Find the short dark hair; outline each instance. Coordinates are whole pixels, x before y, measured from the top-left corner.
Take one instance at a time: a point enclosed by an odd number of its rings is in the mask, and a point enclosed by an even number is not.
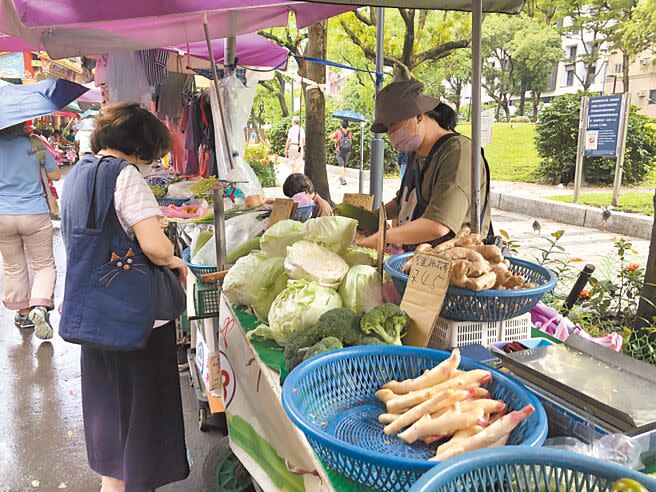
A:
[[[169,151],[172,145],[170,133],[167,127],[150,112],[135,103],[121,103],[104,108],[96,119],[95,128],[90,139],[92,151],[97,153],[104,149],[113,149],[146,161],[153,161],[161,157]]]
[[[0,136],[5,137],[13,137],[28,136],[29,134],[26,128],[25,123],[20,123],[0,130]]]
[[[341,126],[344,128],[348,128],[349,124],[348,120],[342,120],[341,122]]]
[[[60,129],[56,129],[53,131],[53,135],[62,135],[62,131]]]
[[[457,115],[455,111],[448,105],[444,103],[439,103],[435,108],[427,112],[426,114],[437,122],[440,126],[446,130],[455,131],[457,124]]]
[[[283,192],[287,197],[291,198],[298,193],[303,192],[310,193],[308,194],[314,193],[314,187],[312,181],[305,175],[301,173],[293,173],[287,177],[283,185]]]

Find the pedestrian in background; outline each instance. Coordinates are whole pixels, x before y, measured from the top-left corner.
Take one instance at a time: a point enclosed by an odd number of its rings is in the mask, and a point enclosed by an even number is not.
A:
[[[336,144],[336,155],[338,164],[341,168],[340,185],[346,185],[347,183],[345,177],[346,172],[345,170],[348,164],[348,162],[352,149],[353,136],[351,131],[348,129],[349,124],[347,120],[343,120],[341,123],[340,128],[335,132],[331,138]]]
[[[58,181],[61,177],[61,172],[54,158],[39,138],[29,136],[24,123],[0,130],[0,228],[0,250],[3,258],[4,280],[4,305],[11,310],[16,310],[15,325],[21,329],[34,327],[36,336],[42,339],[52,339],[53,332],[49,319],[49,311],[53,309],[53,296],[56,279],[56,270],[53,249],[53,231],[49,207],[46,197],[47,178]],[[26,250],[29,255],[34,276],[33,283],[30,282]]]
[[[294,116],[292,120],[292,125],[288,132],[285,149],[285,155],[289,160],[292,173],[296,173],[299,172],[303,160],[305,140],[305,131],[300,125],[300,119],[298,116]]]

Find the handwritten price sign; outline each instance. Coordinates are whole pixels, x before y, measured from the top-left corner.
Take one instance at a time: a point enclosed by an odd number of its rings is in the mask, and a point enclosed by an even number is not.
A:
[[[404,341],[405,344],[425,347],[430,339],[431,334],[442,307],[448,289],[451,266],[451,261],[435,254],[429,253],[414,255],[413,263],[404,295],[400,307],[407,313],[411,320],[407,335]]]

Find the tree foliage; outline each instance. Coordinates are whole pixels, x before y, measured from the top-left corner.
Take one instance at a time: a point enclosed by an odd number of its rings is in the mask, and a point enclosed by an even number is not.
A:
[[[541,112],[536,129],[536,145],[541,161],[537,172],[542,180],[551,183],[568,183],[574,180],[581,96],[582,93],[562,96],[553,100],[552,104]],[[635,184],[643,180],[656,163],[656,129],[651,125],[648,117],[638,114],[636,108],[632,106],[629,118],[623,176],[623,184]],[[584,158],[584,181],[596,184],[609,184],[613,182],[615,167],[615,158]]]
[[[470,44],[470,17],[460,13],[407,9],[387,9],[385,21],[385,51],[384,62],[386,66],[394,69],[394,75],[396,80],[406,80],[415,78],[415,71],[423,65],[444,58],[455,50],[466,47]],[[339,26],[351,43],[359,48],[363,56],[371,62],[375,62],[375,43],[377,19],[375,7],[360,9],[339,17]]]

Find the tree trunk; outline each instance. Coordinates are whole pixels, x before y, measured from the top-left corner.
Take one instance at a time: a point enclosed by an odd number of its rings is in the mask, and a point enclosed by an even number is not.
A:
[[[330,202],[330,193],[326,166],[325,143],[325,96],[319,88],[307,87],[306,92],[306,124],[305,173],[313,183],[317,193]],[[327,52],[327,22],[323,21],[309,27],[308,45],[306,50],[307,56],[325,59]],[[325,84],[325,68],[322,64],[308,63],[307,75],[309,79],[320,84]]]
[[[282,114],[283,119],[289,117],[289,111],[285,95],[286,83],[284,78],[280,72],[276,71],[275,74],[278,83],[279,89],[278,93],[276,95],[278,99]]]
[[[656,325],[656,221],[655,219],[652,231],[643,289],[642,288],[641,297],[636,317],[635,328],[638,329]],[[654,209],[656,218],[656,192],[654,198]]]
[[[505,114],[506,120],[506,122],[510,122],[511,115],[510,114],[510,109],[509,102],[507,97],[505,97],[503,101],[503,109]]]
[[[501,103],[499,102],[497,102],[496,110],[495,115],[495,121],[499,121],[500,117]]]
[[[520,92],[520,98],[518,111],[518,115],[520,116],[524,116],[525,112],[526,91],[523,87]]]
[[[623,82],[623,92],[625,93],[629,92],[629,81],[630,83],[629,70],[630,60],[628,55],[625,53],[623,53],[623,62],[622,66]]]
[[[533,113],[533,117],[532,121],[537,123],[538,115],[540,98],[541,94],[533,89],[532,93]]]

